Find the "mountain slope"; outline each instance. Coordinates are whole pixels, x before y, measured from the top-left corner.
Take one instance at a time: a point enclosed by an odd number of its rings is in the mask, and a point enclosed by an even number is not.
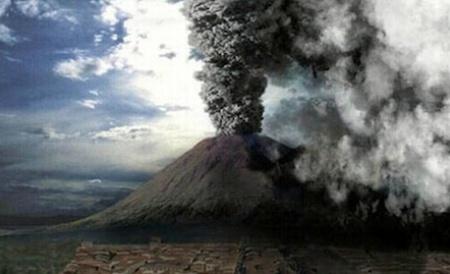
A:
[[[282,145],[266,137],[251,135],[245,136],[221,136],[204,140],[156,175],[153,179],[136,190],[128,197],[114,206],[100,213],[76,223],[76,226],[117,226],[140,225],[156,223],[196,223],[208,221],[229,222],[244,222],[254,218],[265,218],[266,212],[258,212],[264,207],[275,211],[289,203],[289,199],[279,199],[281,194],[276,183],[276,178],[283,162],[288,162],[298,151]]]
[[[332,201],[326,187],[327,182],[325,177],[323,182],[299,182],[291,174],[294,168],[295,159],[304,152],[304,148],[292,149],[282,145],[269,138],[255,135],[245,136],[220,136],[202,141],[160,172],[149,182],[143,185],[122,201],[100,213],[79,221],[51,228],[50,231],[58,231],[140,227],[162,224],[220,224],[269,226],[276,229],[282,226],[282,233],[286,233],[286,228],[291,227],[296,233],[300,231],[311,237],[352,239],[358,236],[387,240],[396,243],[405,243],[412,239],[420,244],[423,238],[436,239],[443,243],[450,243],[447,227],[450,223],[448,214],[426,216],[421,223],[405,223],[402,219],[390,214],[385,206],[386,193],[373,191],[369,188],[362,186],[349,193],[346,201],[339,204]]]

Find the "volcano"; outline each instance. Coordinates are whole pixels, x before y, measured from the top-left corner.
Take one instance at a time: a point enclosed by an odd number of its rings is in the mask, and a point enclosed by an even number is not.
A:
[[[411,237],[429,237],[439,239],[438,244],[443,241],[450,244],[450,237],[446,229],[450,223],[450,217],[446,214],[425,217],[421,223],[409,223],[390,213],[385,206],[387,194],[362,185],[349,193],[345,202],[337,203],[331,199],[326,187],[327,179],[322,182],[299,182],[294,174],[296,159],[309,152],[304,147],[290,148],[267,137],[259,135],[233,135],[213,137],[202,141],[161,171],[151,180],[137,189],[126,198],[115,205],[99,213],[73,223],[57,226],[57,230],[99,229],[141,227],[156,225],[175,225],[210,224],[239,225],[257,227],[294,228],[296,234],[300,230],[311,236],[336,238],[342,236],[346,239],[369,235],[379,239],[389,238],[393,241],[409,241]]]
[[[278,226],[279,225],[328,228],[342,227],[349,231],[351,227],[359,227],[359,222],[366,221],[367,212],[362,212],[360,194],[350,195],[345,203],[337,204],[332,200],[323,183],[298,181],[294,175],[295,160],[305,152],[304,147],[290,148],[264,135],[243,135],[219,136],[203,140],[160,172],[151,180],[137,189],[126,198],[115,205],[95,215],[71,224],[71,226],[86,228],[123,227],[138,227],[156,224],[209,224],[213,223]],[[377,192],[367,196],[367,203],[383,199]],[[385,219],[386,213],[382,202],[376,212]],[[376,224],[380,222],[377,216],[372,216]]]
[[[240,223],[253,222],[272,222],[282,214],[296,214],[299,207],[298,187],[293,176],[287,175],[293,160],[298,154],[302,152],[302,148],[293,149],[283,145],[267,137],[255,135],[235,135],[231,136],[220,136],[202,141],[160,172],[150,181],[140,187],[129,196],[112,207],[77,223],[77,225],[98,227],[107,226],[118,226],[143,225],[157,223],[190,223],[213,222]]]

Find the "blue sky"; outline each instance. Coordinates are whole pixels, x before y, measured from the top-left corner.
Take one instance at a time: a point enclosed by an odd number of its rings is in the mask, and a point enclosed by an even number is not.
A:
[[[187,24],[180,11],[181,3],[171,3],[161,0],[144,1],[134,0],[120,1],[58,0],[0,0],[0,214],[48,214],[96,211],[125,195],[199,140],[214,133],[199,96],[200,84],[192,74],[201,67],[200,61],[189,58],[192,50],[187,43]]]

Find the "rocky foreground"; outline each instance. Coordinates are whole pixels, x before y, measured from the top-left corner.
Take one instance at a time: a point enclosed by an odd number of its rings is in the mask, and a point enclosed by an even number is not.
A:
[[[379,252],[353,248],[323,247],[316,246],[300,247],[283,247],[271,245],[253,244],[172,244],[152,243],[148,245],[96,245],[85,243],[77,249],[75,257],[61,274],[131,274],[196,273],[235,274],[244,273],[248,274],[265,273],[289,274],[300,273],[450,273],[450,253]]]

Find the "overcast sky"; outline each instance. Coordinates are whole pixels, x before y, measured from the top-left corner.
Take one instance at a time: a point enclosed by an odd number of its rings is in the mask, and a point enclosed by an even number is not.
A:
[[[84,0],[0,0],[0,214],[49,214],[85,210],[97,210],[125,195],[139,184],[148,180],[152,174],[204,137],[213,135],[214,131],[198,95],[200,84],[192,75],[202,64],[187,43],[187,23],[180,11],[182,3],[178,1],[150,0],[146,1],[132,0],[92,1]]]

